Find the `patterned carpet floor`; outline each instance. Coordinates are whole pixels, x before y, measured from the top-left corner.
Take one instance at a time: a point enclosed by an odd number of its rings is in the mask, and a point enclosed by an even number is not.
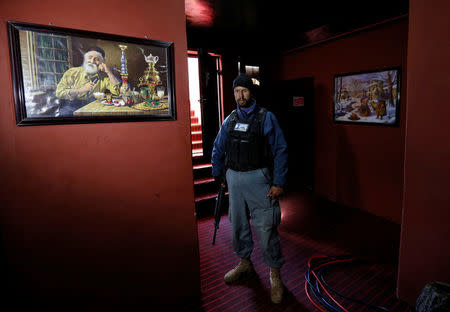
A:
[[[269,269],[264,265],[256,236],[253,232],[255,248],[251,257],[258,275],[248,280],[244,280],[232,285],[224,284],[223,275],[231,268],[237,264],[239,259],[233,254],[231,240],[231,226],[227,216],[223,216],[220,223],[215,246],[212,245],[214,222],[213,218],[206,218],[198,220],[198,232],[200,251],[201,287],[201,301],[186,307],[186,311],[318,311],[308,299],[305,292],[305,272],[307,268],[308,259],[314,255],[324,255],[333,256],[347,254],[348,251],[329,243],[325,243],[314,240],[305,235],[280,230],[283,253],[287,261],[281,271],[283,281],[286,287],[285,296],[281,304],[276,305],[270,302]],[[397,299],[395,295],[396,267],[390,263],[360,263],[351,265],[335,266],[326,272],[326,280],[328,284],[346,296],[355,297],[375,305],[381,305],[394,312],[408,311],[410,307],[404,302]],[[335,299],[349,311],[376,311],[363,305],[335,296]]]

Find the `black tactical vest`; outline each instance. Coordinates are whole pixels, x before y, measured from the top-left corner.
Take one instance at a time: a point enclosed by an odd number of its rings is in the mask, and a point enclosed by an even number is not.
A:
[[[264,134],[264,123],[267,111],[266,109],[261,108],[251,121],[245,121],[240,119],[236,110],[231,113],[228,124],[228,138],[226,148],[226,156],[225,163],[226,167],[236,171],[248,171],[266,167],[271,168],[272,159],[271,154],[270,147]]]

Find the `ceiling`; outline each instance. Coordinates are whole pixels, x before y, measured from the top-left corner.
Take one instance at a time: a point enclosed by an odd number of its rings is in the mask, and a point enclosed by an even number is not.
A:
[[[274,1],[252,0],[185,0],[186,6],[188,48],[231,49],[246,51],[276,51],[283,51],[315,42],[362,27],[403,15],[408,13],[409,0],[385,0],[369,1],[343,0],[339,1],[325,0],[280,0]]]

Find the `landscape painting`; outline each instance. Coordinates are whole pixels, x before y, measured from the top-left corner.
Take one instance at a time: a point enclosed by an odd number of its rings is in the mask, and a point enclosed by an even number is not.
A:
[[[399,121],[400,87],[400,68],[397,67],[364,72],[345,74],[339,74],[334,77],[334,98],[333,117],[335,123],[355,123],[394,126],[398,125]]]

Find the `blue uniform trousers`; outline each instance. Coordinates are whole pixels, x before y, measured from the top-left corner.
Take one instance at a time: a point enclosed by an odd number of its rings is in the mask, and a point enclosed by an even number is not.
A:
[[[280,222],[281,212],[278,200],[274,200],[267,197],[271,184],[270,172],[267,168],[263,168],[249,171],[241,172],[228,169],[226,173],[226,177],[229,193],[229,216],[232,226],[232,239],[234,252],[241,258],[249,258],[253,249],[253,243],[252,234],[248,216],[252,221],[252,225],[258,237],[264,259],[264,263],[270,267],[276,268],[280,268],[285,261],[281,252],[280,239],[277,228]]]

